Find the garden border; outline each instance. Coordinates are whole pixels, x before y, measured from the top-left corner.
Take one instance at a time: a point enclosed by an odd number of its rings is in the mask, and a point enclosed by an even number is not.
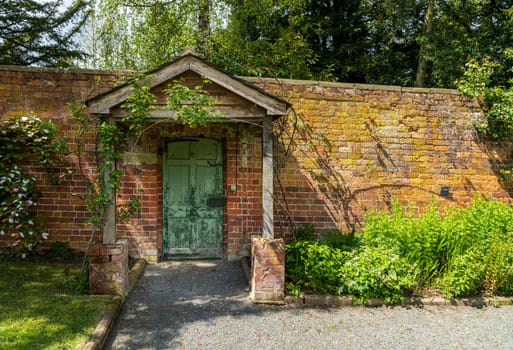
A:
[[[313,295],[291,296],[289,295],[285,297],[285,303],[302,306],[368,306],[370,307],[389,306],[468,306],[477,307],[509,305],[513,305],[513,298],[501,297],[476,297],[468,298],[446,299],[442,297],[412,298],[407,298],[400,303],[390,304],[386,304],[383,299],[373,298],[369,299],[366,304],[355,304],[350,296],[320,295]]]
[[[113,296],[112,304],[105,313],[90,337],[88,341],[81,350],[101,350],[103,347],[110,333],[112,327],[120,313],[126,297],[118,296]],[[146,265],[146,260],[142,259],[138,259],[134,265],[130,270],[129,274],[128,289],[128,293],[130,293],[139,279]]]
[[[386,305],[391,306],[451,306],[494,307],[504,305],[513,305],[513,297],[476,297],[466,298],[448,299],[441,297],[427,297],[423,298],[417,297],[407,298],[400,303],[390,304],[386,304],[383,299],[371,298],[364,304],[355,304],[350,296],[324,295],[312,295],[308,294],[299,296],[286,295],[284,300],[285,304],[301,306],[335,306],[339,307],[346,306],[360,306],[377,307]],[[244,256],[241,260],[243,270],[249,285],[251,285],[251,272],[250,259]]]

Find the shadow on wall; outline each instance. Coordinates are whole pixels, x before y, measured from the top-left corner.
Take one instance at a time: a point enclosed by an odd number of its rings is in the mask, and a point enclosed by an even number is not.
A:
[[[494,141],[483,139],[478,140],[482,150],[487,156],[489,162],[489,166],[497,177],[498,181],[508,196],[503,198],[510,200],[513,198],[513,143],[509,141]],[[468,186],[475,191],[475,189],[470,182]],[[502,196],[496,195],[497,198]]]
[[[463,205],[471,201],[477,193],[504,200],[510,200],[513,194],[511,177],[505,178],[505,170],[512,168],[512,144],[494,144],[480,141],[475,131],[461,122],[443,118],[428,121],[420,135],[417,126],[404,132],[399,125],[390,131],[391,126],[377,123],[371,116],[360,124],[347,126],[358,130],[349,132],[311,123],[300,113],[292,110],[287,117],[277,122],[275,146],[275,206],[277,230],[287,238],[292,238],[297,228],[306,224],[314,224],[320,233],[335,229],[346,232],[362,227],[365,211],[389,208],[394,197],[404,204],[408,204],[418,213],[423,212],[430,201],[435,200],[440,202],[442,208]],[[396,138],[393,134],[406,135],[404,139]]]

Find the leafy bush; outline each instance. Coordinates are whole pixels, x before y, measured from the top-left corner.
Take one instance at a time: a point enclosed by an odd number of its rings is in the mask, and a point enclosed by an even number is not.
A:
[[[499,292],[502,294],[510,294],[513,290],[513,286],[511,283],[513,280],[513,234],[508,234],[505,238],[503,235],[495,236],[490,242],[488,251],[484,258],[485,278],[484,284],[486,289],[486,292],[493,295]]]
[[[449,298],[461,297],[478,294],[483,288],[484,272],[483,257],[478,249],[470,249],[465,254],[456,256],[453,260],[450,269],[443,277],[441,281],[441,286],[444,297]]]
[[[317,292],[326,293],[338,294],[341,280],[341,268],[347,258],[347,254],[338,249],[330,247],[318,241],[295,241],[286,245],[286,278],[288,282],[287,287],[289,293],[298,295],[300,289],[306,289]]]
[[[451,256],[458,256],[463,254],[472,247],[479,248],[484,253],[488,250],[489,244],[493,239],[501,239],[508,236],[510,232],[513,232],[513,207],[508,204],[494,200],[487,200],[481,197],[476,197],[472,204],[463,208],[459,208],[451,211],[446,217],[442,218],[444,226],[440,242],[440,248],[446,255],[446,259],[450,262]]]
[[[513,295],[513,206],[502,202],[476,197],[475,201],[467,207],[449,210],[444,217],[439,214],[439,208],[434,204],[429,205],[425,214],[417,216],[394,200],[390,212],[374,211],[366,215],[362,242],[353,232],[348,235],[333,231],[320,236],[318,241],[312,241],[315,231],[313,226],[305,226],[297,235],[306,241],[296,241],[287,245],[286,267],[288,291],[297,294],[303,289],[336,294],[343,292],[353,295],[356,301],[363,302],[371,297],[384,298],[387,303],[402,299],[404,291],[413,287],[441,288],[445,297],[452,298],[485,293],[491,295]]]
[[[416,269],[392,250],[387,248],[374,247],[364,245],[358,250],[353,251],[350,257],[342,267],[342,291],[353,296],[353,300],[358,303],[364,303],[370,298],[383,298],[386,303],[393,303],[404,299],[405,291],[413,288],[416,275]]]
[[[440,251],[440,242],[443,223],[440,218],[438,207],[433,202],[429,205],[425,214],[417,218],[412,211],[408,211],[404,208],[394,198],[392,205],[390,214],[384,211],[378,212],[371,212],[366,215],[364,227],[364,241],[369,245],[376,247],[381,247],[395,251],[401,256],[405,258],[410,264],[415,264],[419,270],[418,282],[423,285],[429,283],[438,273],[444,269],[446,262],[444,256]]]
[[[12,238],[11,248],[19,253],[23,258],[36,247],[39,243],[48,238],[48,234],[44,230],[41,224],[39,224],[33,214],[33,209],[37,203],[37,191],[35,187],[36,178],[24,175],[18,166],[14,164],[9,168],[0,167],[0,235],[4,235],[9,234]]]
[[[312,223],[307,225],[301,226],[297,229],[295,236],[296,240],[301,241],[312,241],[316,239],[315,231],[315,227]]]
[[[438,208],[435,204],[429,205],[425,214],[417,217],[394,200],[390,213],[383,211],[370,213],[365,217],[364,240],[367,244],[377,247],[383,247],[395,250],[411,264],[416,264],[420,271],[418,278],[418,283],[423,286],[432,286],[450,270],[455,259],[462,259],[469,249],[476,249],[484,257],[488,252],[491,242],[503,240],[513,231],[513,207],[505,203],[478,197],[470,206],[451,210],[444,216],[440,216]]]
[[[347,234],[344,234],[337,230],[333,230],[335,231],[330,231],[320,236],[319,240],[330,247],[339,249],[343,251],[348,251],[357,248],[360,241],[360,237],[356,237],[354,230]]]

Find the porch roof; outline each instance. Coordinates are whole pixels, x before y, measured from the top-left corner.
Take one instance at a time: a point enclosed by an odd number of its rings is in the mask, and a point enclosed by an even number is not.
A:
[[[181,56],[158,67],[142,74],[148,77],[147,85],[150,89],[167,82],[171,83],[179,76],[188,72],[192,72],[214,83],[236,95],[250,103],[253,106],[247,110],[247,117],[255,117],[255,113],[250,112],[256,109],[263,111],[260,114],[269,116],[278,117],[285,115],[290,104],[282,98],[273,95],[245,80],[228,72],[223,69],[200,57],[193,50],[189,49],[183,52]],[[127,80],[127,81],[107,91],[87,100],[86,104],[89,108],[89,112],[93,114],[106,115],[112,115],[113,110],[123,104],[132,93],[131,86],[134,80]],[[244,117],[244,113],[242,110],[238,117]]]

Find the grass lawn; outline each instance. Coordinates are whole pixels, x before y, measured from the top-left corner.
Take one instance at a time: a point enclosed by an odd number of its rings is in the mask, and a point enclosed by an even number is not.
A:
[[[15,262],[0,262],[0,349],[80,349],[85,343],[108,307],[112,301],[112,296],[79,295],[75,292],[77,283],[75,282],[79,272],[78,264]]]

